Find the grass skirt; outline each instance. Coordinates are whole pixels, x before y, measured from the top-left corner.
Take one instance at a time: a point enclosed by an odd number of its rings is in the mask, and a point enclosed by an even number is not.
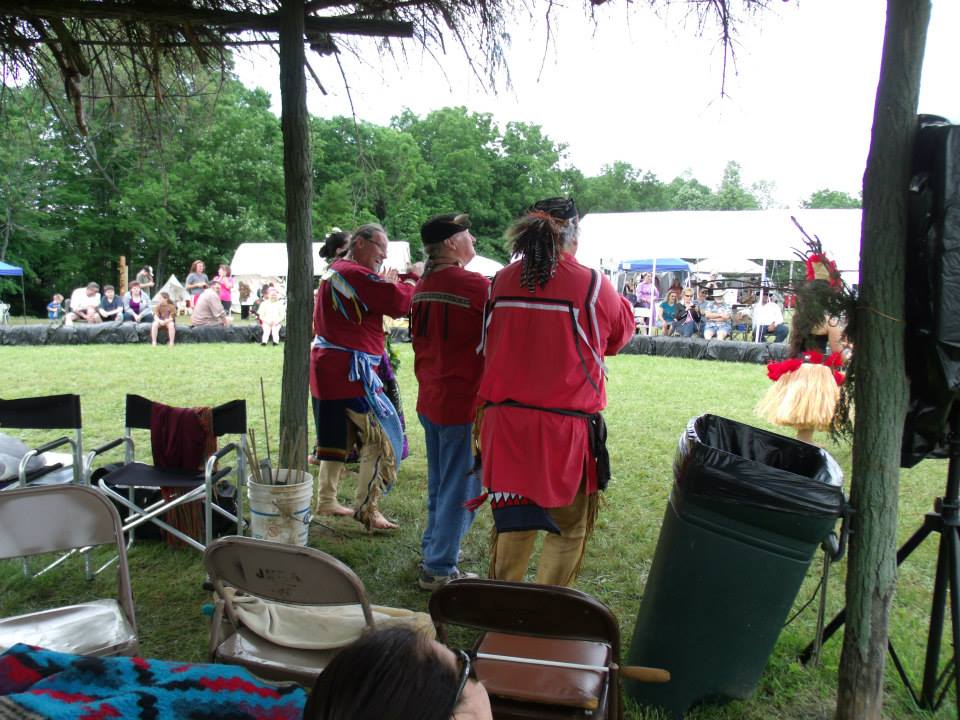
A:
[[[834,378],[831,368],[823,364],[804,363],[796,371],[785,373],[774,383],[756,406],[755,411],[759,416],[778,426],[786,426],[801,430],[825,431],[829,429],[839,400],[840,390]]]

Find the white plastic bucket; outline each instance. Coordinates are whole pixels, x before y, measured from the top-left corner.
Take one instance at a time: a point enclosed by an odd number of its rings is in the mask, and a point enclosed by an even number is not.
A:
[[[281,469],[274,472],[279,481],[294,481],[294,484],[266,485],[248,479],[248,495],[251,521],[250,525],[252,537],[271,541],[303,546],[307,545],[309,525],[312,519],[311,507],[314,491],[313,477],[307,472]]]

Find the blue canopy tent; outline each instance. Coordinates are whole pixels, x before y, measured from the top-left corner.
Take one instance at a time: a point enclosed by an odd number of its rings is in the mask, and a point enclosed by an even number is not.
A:
[[[690,272],[690,264],[679,258],[654,258],[652,259],[626,260],[621,262],[620,267],[620,271],[635,272]]]
[[[23,276],[24,274],[22,268],[0,261],[0,278],[5,277],[14,277],[19,276],[21,280],[21,297],[23,305],[23,311],[24,323],[26,323],[26,310],[24,284]]]
[[[680,258],[653,258],[649,259],[627,260],[620,262],[619,270],[626,272],[650,272],[654,274],[661,272],[690,272],[691,268],[689,263]],[[649,331],[651,335],[655,324],[656,312],[656,307],[652,307],[647,322]]]

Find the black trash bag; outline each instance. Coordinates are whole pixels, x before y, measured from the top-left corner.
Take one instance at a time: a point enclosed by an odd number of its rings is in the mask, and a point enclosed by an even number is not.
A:
[[[674,475],[677,487],[689,499],[699,499],[804,515],[840,517],[846,504],[842,489],[843,476],[840,467],[827,452],[815,446],[718,416],[707,414],[691,419],[682,435],[674,464]]]

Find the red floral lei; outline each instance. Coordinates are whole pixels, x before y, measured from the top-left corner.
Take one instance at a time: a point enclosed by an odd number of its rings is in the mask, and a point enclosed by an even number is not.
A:
[[[825,358],[823,354],[814,350],[803,352],[799,358],[792,358],[779,362],[772,362],[767,365],[767,376],[773,381],[777,381],[785,374],[796,371],[805,363],[812,364],[822,364],[833,369],[833,376],[837,385],[842,385],[846,378],[844,374],[837,369],[842,367],[843,359],[841,354],[834,352]]]

